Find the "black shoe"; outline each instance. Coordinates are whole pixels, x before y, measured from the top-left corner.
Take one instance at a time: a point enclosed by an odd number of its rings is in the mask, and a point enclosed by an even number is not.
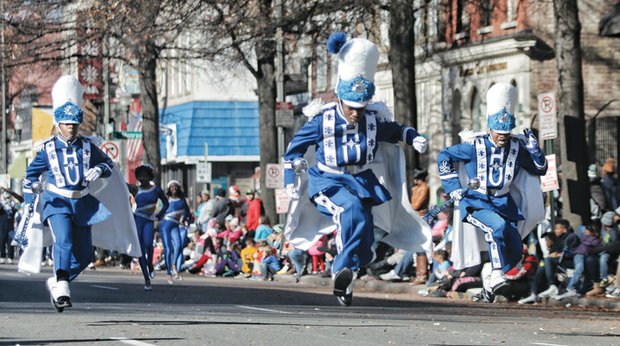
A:
[[[495,295],[491,292],[483,288],[481,292],[482,299],[481,300],[481,301],[489,303],[493,303],[495,299]]]
[[[347,290],[353,279],[353,271],[349,268],[345,268],[336,274],[334,281],[334,287],[333,294],[340,297],[343,297],[351,293],[347,293]]]
[[[505,281],[504,281],[491,288],[492,289],[492,293],[497,296],[497,295],[507,297],[509,297],[511,292],[510,291],[511,289],[509,284]]]
[[[51,299],[52,303],[55,308],[59,313],[63,312],[65,308],[72,307],[72,303],[71,302],[70,297],[65,296],[61,296],[56,300],[53,299],[53,296]]]
[[[351,306],[352,302],[352,294],[346,294],[348,295],[340,296],[336,296],[337,299],[339,304],[342,306]]]

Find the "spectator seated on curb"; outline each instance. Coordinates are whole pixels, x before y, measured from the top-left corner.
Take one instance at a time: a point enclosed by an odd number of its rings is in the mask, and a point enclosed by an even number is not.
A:
[[[244,276],[249,277],[251,276],[253,268],[254,256],[258,253],[258,249],[256,248],[254,240],[251,238],[247,238],[245,241],[245,247],[241,250],[240,255],[241,259],[243,263],[241,270]]]
[[[380,275],[381,280],[386,281],[410,281],[411,277],[411,273],[413,269],[414,258],[415,254],[409,251],[399,249],[393,255],[388,258],[388,263],[398,259],[398,261],[392,270],[384,274]]]
[[[568,282],[565,293],[551,297],[556,300],[562,300],[566,298],[578,297],[585,293],[590,287],[592,280],[597,274],[596,264],[598,260],[597,248],[600,243],[599,232],[600,234],[600,222],[593,222],[586,227],[583,235],[580,240],[580,244],[573,251],[573,255],[574,271]],[[585,266],[587,261],[592,265]]]
[[[574,268],[573,259],[573,252],[579,244],[579,239],[570,226],[569,221],[562,219],[556,219],[553,236],[546,237],[549,248],[549,257],[544,258],[544,265],[538,268],[543,268],[547,284],[549,285],[547,289],[538,295],[542,298],[551,298],[559,293],[557,276],[566,272],[568,268]]]
[[[273,281],[275,273],[281,269],[281,265],[278,259],[275,255],[274,249],[267,245],[263,251],[263,257],[261,263],[261,271],[263,276],[263,280],[267,281],[268,280]]]
[[[299,281],[302,275],[306,274],[306,268],[308,260],[308,256],[307,251],[303,250],[299,248],[295,248],[294,246],[289,244],[287,256],[289,261],[294,269],[294,275],[297,282]]]
[[[449,255],[448,251],[444,250],[437,250],[433,252],[433,270],[426,284],[425,288],[419,290],[418,293],[423,296],[428,296],[430,291],[430,287],[437,287],[441,284],[442,280],[445,276],[449,275],[449,272],[452,268],[452,262],[448,259]]]
[[[240,272],[243,265],[239,252],[239,245],[236,243],[231,243],[227,245],[227,246],[225,251],[221,251],[219,256],[218,261],[215,267],[216,274],[217,276],[232,277],[237,276]]]
[[[599,263],[600,283],[594,287],[592,291],[586,295],[591,296],[604,295],[609,298],[620,298],[620,227],[618,224],[620,221],[620,207],[613,212],[605,213],[602,219],[603,229],[601,235],[601,251],[599,254]],[[616,268],[615,275],[609,275],[609,272]]]
[[[471,288],[482,287],[482,281],[480,275],[483,264],[482,262],[481,264],[465,268],[461,270],[451,269],[442,279],[437,282],[437,286],[434,285],[429,288],[429,296],[436,297],[448,297],[450,292],[465,292]]]
[[[528,249],[526,245],[524,245],[523,252],[523,258],[517,265],[509,270],[505,275],[509,287],[506,294],[504,295],[508,300],[513,301],[526,297],[530,294],[530,281],[535,275],[539,262],[536,256],[528,253]],[[487,281],[490,281],[490,276],[491,268],[490,264],[486,264],[482,272],[482,276],[483,284],[487,284]],[[485,297],[484,289],[478,300],[488,302],[493,302],[494,300],[492,296]]]

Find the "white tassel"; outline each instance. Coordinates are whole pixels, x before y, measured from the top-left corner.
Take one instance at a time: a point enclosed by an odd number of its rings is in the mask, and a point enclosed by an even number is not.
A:
[[[315,116],[321,113],[323,105],[324,105],[323,101],[319,98],[314,98],[309,104],[302,108],[302,112],[309,120],[311,119]]]

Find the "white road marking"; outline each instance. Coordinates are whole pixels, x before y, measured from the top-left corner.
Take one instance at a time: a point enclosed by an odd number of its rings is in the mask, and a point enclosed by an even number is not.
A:
[[[545,343],[541,343],[535,342],[533,343],[529,343],[532,345],[549,346],[566,346],[568,345],[559,344]]]
[[[143,342],[137,340],[129,339],[125,337],[112,337],[109,339],[119,341],[125,344],[133,345],[138,346],[154,346],[154,344],[151,344]]]
[[[291,312],[282,311],[280,310],[276,310],[261,308],[254,307],[242,305],[236,305],[237,307],[246,309],[255,310],[261,311],[278,313],[285,314],[291,314]]]
[[[90,285],[93,287],[105,289],[112,290],[119,290],[119,288],[111,287],[107,286],[95,285]]]

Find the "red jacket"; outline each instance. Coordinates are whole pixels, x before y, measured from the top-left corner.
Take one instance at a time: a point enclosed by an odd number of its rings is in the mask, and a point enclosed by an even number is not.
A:
[[[246,229],[249,231],[255,231],[259,224],[259,217],[261,216],[262,206],[262,202],[259,198],[255,198],[251,200],[246,202],[248,206],[246,214]]]

